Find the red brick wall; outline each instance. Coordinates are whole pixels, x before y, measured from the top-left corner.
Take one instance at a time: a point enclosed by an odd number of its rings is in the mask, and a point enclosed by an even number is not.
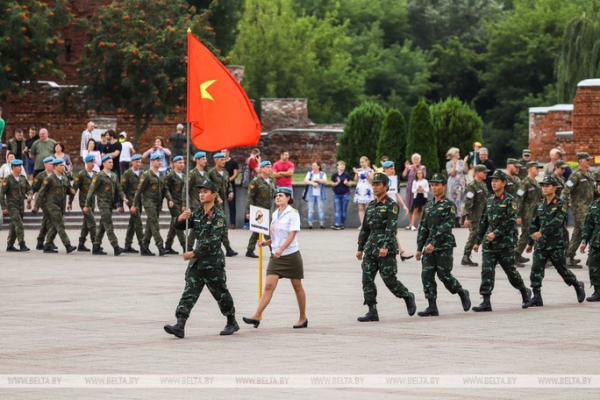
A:
[[[574,99],[573,124],[574,136],[577,144],[578,151],[585,151],[594,157],[600,156],[600,81],[598,81],[596,86],[580,86]]]
[[[546,163],[550,161],[549,154],[550,150],[560,145],[565,148],[568,157],[570,152],[566,145],[569,140],[562,138],[557,138],[556,132],[572,131],[572,112],[563,109],[567,107],[555,107],[561,110],[553,110],[553,107],[545,108],[538,108],[530,109],[530,115],[529,148],[532,152],[532,159],[537,161]]]

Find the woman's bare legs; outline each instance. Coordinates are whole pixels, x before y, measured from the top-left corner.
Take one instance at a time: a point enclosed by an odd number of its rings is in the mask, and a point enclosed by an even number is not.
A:
[[[296,295],[297,300],[299,309],[299,318],[297,324],[299,325],[303,323],[307,320],[305,309],[306,305],[306,295],[302,283],[301,279],[291,279],[291,282]]]
[[[255,314],[250,318],[260,320],[263,312],[271,301],[274,292],[277,286],[279,279],[279,275],[267,275],[264,289],[263,294],[259,302],[257,309]]]

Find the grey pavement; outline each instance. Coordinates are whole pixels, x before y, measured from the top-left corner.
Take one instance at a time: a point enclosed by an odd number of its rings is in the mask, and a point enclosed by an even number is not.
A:
[[[459,298],[438,285],[440,317],[408,317],[403,300],[394,298],[377,277],[380,322],[360,323],[355,319],[367,311],[362,299],[360,262],[355,259],[357,229],[338,231],[302,231],[298,236],[305,265],[308,329],[292,330],[298,318],[295,297],[289,281],[282,279],[258,330],[242,323],[241,317],[252,315],[257,303],[257,261],[243,256],[250,232],[242,230],[229,231],[232,245],[241,255],[227,259],[228,284],[235,302],[240,331],[231,337],[218,336],[225,323],[212,296],[204,291],[188,321],[185,340],[177,339],[163,332],[163,324],[175,322],[174,311],[183,288],[186,264],[180,256],[144,257],[128,254],[112,257],[106,238],[107,257],[78,253],[67,254],[58,242],[59,254],[46,254],[33,250],[26,254],[4,252],[7,230],[0,231],[0,375],[13,374],[121,374],[125,375],[166,374],[394,374],[456,375],[465,374],[600,374],[598,332],[599,303],[577,303],[574,289],[565,285],[554,269],[547,270],[543,288],[544,308],[523,310],[519,293],[510,286],[502,270],[498,268],[491,313],[462,312]],[[300,389],[296,388],[160,389],[91,388],[79,389],[0,389],[1,399],[72,398],[152,399],[157,398],[297,398],[358,399],[367,398],[510,399],[527,397],[573,399],[596,398],[598,390],[582,388],[546,388],[524,389],[498,388],[357,388]],[[471,293],[473,305],[479,304],[480,268],[459,266],[468,229],[454,229],[457,240],[454,274]],[[420,276],[421,266],[413,259],[399,264],[398,278],[415,294],[419,311],[426,307]],[[416,232],[400,230],[400,237],[407,252],[415,252]],[[588,268],[574,271],[590,294]],[[26,231],[26,242],[33,248],[37,231]],[[528,284],[531,264],[519,270]],[[69,230],[71,241],[77,242],[78,231]],[[117,236],[123,244],[124,230],[117,230]],[[473,261],[481,263],[481,255],[473,253]]]

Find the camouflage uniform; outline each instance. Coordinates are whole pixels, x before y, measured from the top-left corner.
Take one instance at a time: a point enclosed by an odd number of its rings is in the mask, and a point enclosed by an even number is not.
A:
[[[526,176],[521,182],[515,199],[517,207],[517,218],[521,218],[521,234],[515,249],[516,255],[521,255],[527,245],[529,228],[537,206],[539,205],[542,198],[542,193],[541,188],[537,181]]]
[[[179,216],[184,205],[185,191],[185,182],[186,178],[185,173],[181,172],[181,177],[173,170],[165,177],[165,185],[168,189],[175,207],[169,209],[172,218]],[[183,230],[177,230],[171,225],[168,232],[165,247],[171,250],[171,254],[178,254],[171,249],[173,244],[176,235],[181,245],[185,252],[185,236]]]
[[[194,251],[194,257],[189,262],[185,276],[185,288],[175,313],[176,317],[188,318],[204,287],[206,285],[213,297],[217,302],[222,314],[226,316],[235,316],[235,310],[233,300],[226,284],[225,259],[221,247],[221,242],[226,231],[227,227],[225,216],[219,208],[213,206],[209,212],[205,213],[203,208],[193,212],[190,218],[190,223],[196,234],[197,239]],[[172,224],[175,229],[183,230],[186,226],[186,221],[178,221],[174,218]]]
[[[220,209],[224,212],[224,208],[227,203],[229,194],[234,192],[230,182],[228,173],[225,169],[221,170],[222,174],[217,171],[215,167],[208,172],[208,178],[217,185],[218,191],[218,197],[223,201],[220,204],[217,199],[214,204]],[[227,250],[231,249],[230,242],[228,236],[228,231],[227,228],[223,238],[223,244]]]
[[[566,184],[564,177],[555,173],[554,173],[550,176],[555,179],[558,184],[555,194],[557,198],[558,197],[561,198],[562,192]],[[565,240],[565,243],[569,243],[569,233],[567,227],[567,218],[566,216],[565,221],[565,222],[562,229]],[[566,253],[566,249],[565,247],[565,251]]]
[[[65,247],[70,247],[70,240],[65,230],[64,217],[67,199],[67,195],[72,195],[72,190],[68,178],[63,175],[59,176],[54,173],[45,178],[39,191],[38,200],[43,206],[44,213],[48,215],[48,219],[49,223],[48,230],[44,244],[45,249],[50,247],[57,233]]]
[[[202,208],[202,204],[199,199],[200,189],[198,187],[208,180],[208,172],[204,170],[202,174],[197,168],[193,168],[193,169],[189,171],[188,177],[189,195],[189,200],[190,210],[193,212],[198,210]],[[188,235],[188,251],[191,251],[193,247],[196,238],[194,229],[190,229]]]
[[[100,221],[96,236],[93,243],[96,248],[100,247],[105,233],[109,239],[112,247],[117,249],[118,245],[118,240],[114,232],[114,228],[112,220],[112,216],[114,204],[114,196],[116,192],[119,199],[124,199],[125,195],[115,173],[111,172],[109,177],[104,170],[95,175],[92,181],[85,204],[88,209],[92,207],[94,200],[94,196],[96,196],[97,203],[100,214]]]
[[[246,199],[246,214],[249,214],[251,205],[254,206],[272,210],[273,206],[273,200],[275,192],[274,180],[270,178],[268,182],[260,176],[256,176],[249,184]],[[259,234],[257,232],[253,232],[249,240],[247,248],[248,252],[253,252],[257,243]],[[269,240],[271,238],[267,235],[265,235],[265,240]]]
[[[142,242],[142,247],[146,250],[149,246],[151,237],[153,237],[156,245],[161,252],[164,251],[163,240],[160,233],[159,216],[162,206],[164,198],[171,202],[172,198],[166,185],[162,174],[153,172],[151,169],[144,173],[140,179],[139,185],[134,198],[134,204],[137,209],[137,213],[141,212],[142,206],[146,214],[146,226]]]
[[[25,177],[21,176],[16,180],[12,173],[2,180],[2,184],[0,194],[0,206],[2,211],[7,210],[10,216],[11,221],[7,241],[7,247],[10,248],[14,246],[15,240],[17,240],[22,249],[25,245],[23,224],[24,206],[24,202],[28,196],[32,196],[32,190],[28,181]]]
[[[45,240],[49,227],[49,218],[48,213],[43,212],[42,214],[42,220],[39,232],[37,238],[38,247],[36,248],[39,250],[43,249],[43,244]],[[44,179],[48,176],[45,170],[36,175],[33,181],[32,186],[32,193],[38,193],[43,183]],[[38,207],[42,204],[39,201],[39,194],[35,201],[36,207],[42,208],[42,212],[43,211],[43,207]]]
[[[84,208],[89,190],[96,172],[92,171],[89,173],[84,169],[75,174],[73,181],[73,188],[75,191],[79,190],[79,199],[80,209]],[[88,214],[83,213],[83,223],[80,234],[79,243],[80,248],[83,248],[88,234],[89,234],[92,244],[97,233],[95,219],[93,211],[95,206],[95,202],[93,198]],[[69,199],[69,204],[72,204],[72,196]]]
[[[509,194],[514,198],[516,198],[518,189],[521,182],[521,179],[517,176],[512,176],[506,175],[507,179],[506,181],[505,192]]]
[[[122,189],[128,201],[129,210],[134,204],[134,197],[139,185],[140,178],[143,172],[140,170],[134,173],[133,169],[129,168],[121,175],[121,183]],[[137,212],[134,214],[130,212],[130,214],[124,246],[126,251],[132,251],[131,247],[133,242],[134,233],[138,241],[139,246],[142,247],[143,237],[143,228],[141,212]]]
[[[585,220],[582,235],[582,244],[589,246],[587,264],[589,268],[590,284],[595,287],[595,292],[593,297],[596,296],[596,292],[600,292],[600,200],[595,200],[589,207]],[[594,300],[590,300],[588,297],[588,301],[599,301],[600,299]]]
[[[594,180],[589,172],[585,172],[580,169],[571,174],[562,193],[562,197],[570,207],[574,218],[574,227],[571,238],[566,251],[567,258],[574,258],[582,239],[582,229],[588,207],[592,203],[596,189]]]
[[[480,221],[486,207],[486,200],[488,196],[488,192],[485,180],[478,182],[474,179],[465,187],[465,200],[464,214],[465,219],[470,221],[469,234],[463,253],[465,256],[470,257],[475,241]]]

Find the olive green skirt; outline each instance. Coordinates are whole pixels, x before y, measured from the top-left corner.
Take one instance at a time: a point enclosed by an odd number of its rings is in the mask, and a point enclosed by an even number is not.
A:
[[[267,269],[267,275],[277,275],[281,278],[296,279],[304,279],[303,268],[303,261],[299,250],[298,252],[276,258],[272,255],[269,261]]]

